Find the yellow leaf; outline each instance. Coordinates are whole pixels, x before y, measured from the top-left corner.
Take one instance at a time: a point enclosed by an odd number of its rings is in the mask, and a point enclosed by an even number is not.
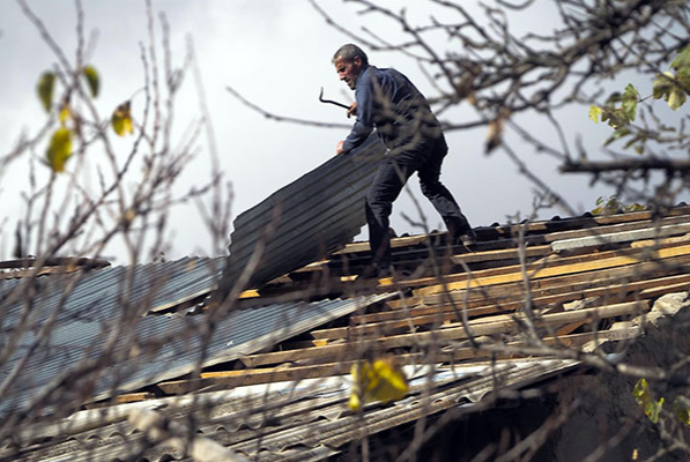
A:
[[[678,85],[674,85],[670,91],[668,96],[666,99],[670,108],[676,112],[686,101],[686,97],[684,89]]]
[[[600,117],[602,113],[602,109],[598,106],[591,105],[589,111],[589,116],[590,120],[595,121],[593,122],[598,125]]]
[[[133,125],[131,115],[131,101],[127,101],[117,107],[112,116],[112,120],[111,120],[113,128],[117,135],[124,136],[128,133],[133,133]]]
[[[656,401],[650,401],[644,406],[645,414],[649,419],[653,423],[658,423],[660,415],[660,412],[665,401],[663,397]]]
[[[645,414],[650,420],[653,423],[658,423],[661,410],[665,401],[663,397],[656,402],[652,397],[647,381],[643,378],[639,379],[634,388],[632,394],[639,405],[643,407]]]
[[[47,71],[41,75],[38,83],[37,88],[38,95],[40,100],[45,108],[46,112],[50,112],[52,106],[52,102],[53,94],[55,83],[56,78],[54,73]]]
[[[54,172],[63,172],[66,162],[71,155],[72,147],[71,136],[71,132],[64,127],[57,130],[52,137],[46,154],[49,166],[51,167]]]
[[[388,359],[380,359],[373,362],[365,361],[354,365],[351,369],[353,384],[349,405],[352,410],[359,410],[366,402],[379,401],[385,403],[403,398],[409,389],[406,378],[402,370],[394,365],[392,361]]]
[[[100,79],[98,74],[94,67],[89,65],[89,66],[84,67],[83,71],[82,71],[87,81],[92,97],[95,98],[98,96],[100,85]]]
[[[632,393],[637,403],[644,406],[649,402],[650,398],[648,386],[646,379],[642,378],[639,379],[634,388]]]
[[[67,120],[71,115],[71,113],[68,107],[63,105],[59,114],[59,120],[63,127]]]

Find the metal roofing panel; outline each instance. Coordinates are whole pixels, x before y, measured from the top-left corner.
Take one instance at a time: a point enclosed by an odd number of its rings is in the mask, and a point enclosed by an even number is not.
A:
[[[366,221],[363,204],[364,198],[376,172],[376,162],[385,152],[385,148],[376,135],[372,135],[361,149],[350,155],[335,156],[319,167],[278,191],[256,206],[238,216],[234,223],[234,231],[231,236],[230,254],[221,285],[223,291],[228,292],[249,261],[256,247],[274,221],[275,228],[266,239],[262,260],[250,279],[250,284],[258,285],[306,264],[348,242],[357,235]]]
[[[503,362],[493,366],[462,366],[449,370],[440,370],[431,377],[433,384],[426,399],[421,398],[431,379],[427,372],[421,372],[409,383],[414,391],[407,397],[390,405],[372,404],[366,406],[364,414],[360,416],[347,411],[347,401],[351,390],[347,380],[341,380],[342,385],[335,391],[328,381],[323,387],[311,381],[312,398],[268,395],[243,407],[238,402],[224,408],[220,402],[214,409],[212,421],[198,429],[203,435],[237,451],[262,460],[271,460],[278,455],[281,460],[323,460],[353,439],[361,438],[363,431],[371,434],[380,432],[427,415],[481,399],[494,390],[497,383],[501,389],[524,387],[575,367],[579,364],[570,360],[543,359],[538,361],[518,360]],[[63,460],[65,450],[76,460],[114,460],[133,448],[143,448],[143,435],[134,433],[130,423],[122,422],[85,433],[77,438],[80,443],[76,445],[69,441],[58,443],[43,455],[50,457],[51,452],[63,454],[50,460]],[[158,461],[181,455],[170,448],[160,446],[147,451],[144,455],[148,460]],[[246,424],[256,418],[263,421],[260,431],[248,430],[257,426]],[[266,403],[273,403],[276,399],[282,403],[272,411],[265,411]],[[184,419],[189,418],[190,409],[177,414]],[[93,440],[92,449],[84,450],[80,445],[87,445]],[[335,418],[324,419],[327,414]]]
[[[38,394],[40,389],[90,359],[95,360],[102,357],[109,338],[116,335],[114,353],[117,358],[96,384],[95,399],[104,399],[114,392],[127,391],[191,372],[202,357],[204,366],[230,360],[256,351],[352,312],[361,307],[388,298],[387,294],[343,300],[327,300],[310,303],[287,303],[234,312],[218,322],[212,336],[208,337],[208,317],[139,316],[152,307],[185,299],[215,287],[219,266],[224,259],[185,259],[175,262],[149,264],[131,268],[113,268],[86,274],[39,278],[40,289],[31,309],[32,317],[14,353],[6,363],[0,366],[0,383],[21,365],[18,379],[2,397],[0,412],[5,413],[19,408]],[[0,344],[7,344],[12,331],[21,323],[22,303],[13,303],[0,322],[5,333],[0,338]],[[38,349],[31,349],[40,327],[49,320],[51,313],[55,313],[55,320],[49,335]],[[75,284],[72,291],[63,296],[63,288],[70,282]],[[5,286],[5,281],[0,281],[0,294],[17,284]],[[117,326],[123,319],[130,323],[118,331]],[[30,353],[31,357],[22,365],[23,358]]]
[[[157,306],[173,304],[212,290],[216,286],[224,258],[210,258],[193,259],[185,258],[174,262],[154,263],[129,267],[118,267],[86,272],[79,272],[61,275],[44,276],[34,279],[0,280],[0,313],[4,313],[0,321],[0,329],[8,332],[20,322],[22,299],[9,302],[13,290],[23,291],[26,284],[35,284],[36,296],[31,298],[32,312],[37,324],[45,321],[53,310],[59,308],[58,321],[78,320],[93,322],[112,322],[113,316],[121,314],[123,309],[134,309],[142,314]]]

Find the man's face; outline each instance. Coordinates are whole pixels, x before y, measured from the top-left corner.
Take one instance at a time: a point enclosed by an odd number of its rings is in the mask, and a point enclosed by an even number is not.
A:
[[[350,61],[340,58],[335,61],[335,67],[341,81],[345,81],[353,91],[355,88],[357,79],[363,68],[363,62],[359,56],[355,56],[355,58]]]

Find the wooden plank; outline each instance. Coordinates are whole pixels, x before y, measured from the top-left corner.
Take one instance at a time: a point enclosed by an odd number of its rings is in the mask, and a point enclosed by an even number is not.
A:
[[[690,240],[690,233],[680,236],[664,238],[660,239],[652,239],[642,240],[631,243],[631,246],[635,248],[648,247],[652,247],[658,245],[662,246],[682,243]]]
[[[567,257],[557,257],[559,256],[548,257],[532,264],[528,265],[528,269],[534,270],[544,267],[550,267],[575,263],[582,263],[590,261],[602,260],[620,256],[627,256],[642,257],[648,255],[648,250],[634,249],[632,250],[620,249],[615,250],[578,255]],[[521,269],[520,265],[512,265],[508,267],[498,268],[486,270],[472,271],[472,277],[479,278],[503,274],[520,273]],[[418,284],[423,285],[424,283],[433,284],[438,282],[438,278],[421,278],[414,281],[402,281],[397,283],[398,285],[413,284]],[[399,301],[392,300],[386,303],[389,306],[395,308],[401,307],[403,304]],[[458,273],[454,276],[461,277],[467,278],[466,273]]]
[[[598,279],[579,284],[570,284],[559,286],[562,293],[544,295],[545,290],[532,290],[533,304],[539,308],[591,297],[608,297],[628,293],[634,296],[640,291],[650,290],[659,287],[654,293],[663,294],[674,288],[678,289],[690,285],[690,273],[619,284],[612,284],[610,279]],[[407,311],[400,309],[383,312],[352,316],[352,322],[358,324],[394,321],[398,322],[411,320],[414,325],[431,323],[438,319],[442,321],[454,318],[454,310],[450,304],[411,307]],[[470,318],[482,315],[518,309],[524,305],[524,294],[515,292],[511,297],[474,299],[467,302],[468,314]],[[461,310],[465,305],[461,302],[457,302],[456,307]],[[614,301],[626,301],[621,296]],[[394,328],[401,324],[392,324]]]
[[[295,381],[349,374],[351,368],[360,358],[351,356],[346,360],[315,365],[290,367],[280,367],[264,369],[251,369],[240,371],[227,371],[208,373],[203,373],[199,379],[162,382],[157,386],[168,394],[181,394],[208,387],[223,388],[230,388],[282,381]],[[559,346],[577,348],[596,339],[600,341],[617,341],[635,338],[643,332],[641,328],[631,328],[600,332],[596,334],[590,333],[545,338],[544,343],[548,346]],[[519,353],[497,353],[493,351],[483,350],[479,348],[463,348],[436,352],[434,362],[449,364],[468,359],[480,359],[492,357],[499,359],[525,357]],[[396,355],[396,362],[400,365],[421,364],[428,360],[428,356],[423,353],[413,353],[409,354]],[[507,344],[506,348],[517,349],[528,345],[524,342],[512,342]]]
[[[253,355],[243,358],[243,362],[250,368],[267,365],[280,364],[289,361],[323,361],[332,362],[336,360],[344,361],[359,359],[364,352],[355,348],[341,348],[335,349],[309,348],[288,352],[269,353]],[[490,352],[469,347],[436,352],[439,356],[438,361],[447,362],[491,356]],[[561,344],[566,347],[580,346],[595,339],[594,333],[586,333],[582,334],[574,334],[561,336],[557,338],[547,337],[543,341],[548,345]],[[636,331],[632,335],[624,329],[612,331],[603,331],[597,332],[596,337],[605,340],[619,340],[637,336],[642,332],[642,328],[632,328]],[[396,356],[396,360],[402,360],[401,364],[418,364],[427,358],[427,353],[410,353]],[[513,342],[506,345],[511,346],[524,345],[524,342]]]
[[[548,251],[549,245],[539,245],[525,248],[526,257],[531,258],[539,256],[547,257],[536,262],[529,263],[526,268],[530,271],[544,266],[548,267],[570,263],[600,260],[617,256],[634,255],[647,255],[639,249],[620,249],[601,252],[591,252],[583,254],[564,256]],[[491,256],[499,256],[503,259],[519,259],[519,249],[513,248],[478,252],[474,252],[451,256],[451,261],[456,264],[464,262],[468,264],[491,260]],[[519,263],[514,265],[504,266],[474,271],[476,277],[512,273],[521,271]],[[413,287],[437,282],[436,277],[427,277],[412,280],[395,282],[398,287]],[[582,235],[583,230],[568,231],[569,234],[550,234],[547,238],[540,236],[548,242],[559,237],[568,238],[574,236],[591,237],[592,233]],[[382,285],[394,283],[392,278],[385,278],[380,281]],[[602,227],[599,234],[606,234]],[[682,217],[684,220],[688,217]]]
[[[614,268],[639,263],[640,259],[630,256],[621,256],[602,260],[554,267],[548,267],[534,271],[528,275],[531,280],[549,278],[555,276],[561,276],[578,273]],[[427,287],[420,288],[414,291],[414,295],[426,295],[446,291],[523,281],[522,273],[510,273],[510,274],[471,279],[467,281],[467,275],[452,275],[446,278],[447,284],[438,284]],[[690,246],[678,246],[680,247],[665,248],[658,250],[656,257],[656,261],[690,254]],[[381,284],[381,289],[392,286],[392,284]]]
[[[400,311],[360,316],[355,320],[364,320],[381,319],[383,315],[396,314],[398,319],[370,323],[365,325],[316,330],[311,332],[312,337],[323,340],[346,339],[350,338],[354,339],[370,335],[387,335],[402,330],[430,324],[446,323],[443,327],[451,327],[461,322],[451,305],[424,307],[422,316],[417,308],[409,310],[409,318],[404,311]],[[594,283],[594,288],[541,297],[537,297],[533,294],[532,304],[534,308],[540,309],[573,301],[597,297],[606,300],[607,304],[629,302],[640,298],[642,290],[647,289],[643,298],[647,298],[690,288],[690,273],[677,276],[647,281],[614,285],[601,285]],[[466,313],[472,324],[491,322],[497,317],[490,317],[473,320],[478,316],[502,313],[518,310],[525,306],[521,294],[518,300],[512,302],[490,303],[483,306],[469,307]],[[564,328],[562,335],[570,333],[584,323],[580,322],[572,325],[570,329]],[[458,311],[462,312],[462,306],[458,306]],[[474,301],[477,306],[482,301]],[[661,284],[663,287],[654,287]]]
[[[345,357],[350,354],[362,354],[363,350],[375,354],[391,348],[404,347],[432,342],[444,344],[446,341],[464,339],[468,337],[463,327],[453,328],[425,332],[336,344],[331,344],[321,347],[270,353],[248,356],[240,359],[249,367],[255,367],[264,364],[273,364],[308,359],[315,359],[327,357]],[[647,301],[611,305],[604,307],[587,309],[570,312],[549,314],[543,316],[539,322],[540,325],[547,324],[555,328],[565,324],[581,321],[589,322],[596,317],[600,318],[620,316],[650,309]],[[520,326],[519,318],[512,317],[506,321],[487,323],[474,327],[471,332],[476,336],[485,335],[491,335],[509,332]]]
[[[665,260],[663,266],[656,262],[648,262],[623,267],[530,281],[530,289],[535,296],[542,296],[553,295],[564,292],[590,289],[594,287],[625,283],[631,280],[640,280],[670,276],[690,272],[690,256],[683,256]],[[451,300],[458,306],[464,306],[466,299],[469,306],[481,306],[475,301],[482,300],[488,303],[499,301],[500,303],[521,300],[524,289],[524,281],[500,285],[447,292],[442,292],[430,295],[408,297],[403,300],[394,300],[386,303],[392,309],[399,309],[403,302],[408,306],[408,310],[414,310],[436,305],[450,305]],[[570,285],[570,289],[564,288]]]
[[[451,261],[456,264],[463,262],[468,264],[473,263],[489,261],[499,261],[504,260],[519,259],[519,249],[513,248],[505,249],[492,250],[455,255],[451,256]],[[539,245],[539,246],[525,247],[525,255],[529,258],[546,256],[554,252],[549,245]]]
[[[349,339],[356,341],[361,337],[367,335],[376,335],[381,336],[393,333],[394,331],[411,327],[427,324],[435,323],[440,324],[445,321],[457,320],[454,313],[439,313],[439,316],[424,316],[424,323],[419,323],[419,319],[405,319],[387,323],[372,324],[365,326],[358,326],[315,330],[310,333],[313,337],[321,340],[326,339],[330,340],[342,338]],[[476,311],[470,323],[471,326],[491,322],[504,321],[510,319],[508,315],[500,314],[480,318],[476,318]],[[443,328],[452,327],[458,323],[444,323]],[[499,311],[495,311],[487,314],[495,314]]]
[[[116,403],[120,404],[145,401],[146,400],[154,399],[156,397],[155,394],[148,392],[142,392],[138,393],[133,393],[116,396]]]
[[[607,259],[617,257],[628,256],[638,258],[646,257],[649,253],[649,249],[618,249],[601,252],[596,252],[577,255],[566,256],[562,256],[558,254],[551,254],[535,262],[531,262],[525,266],[528,271],[535,271],[542,268],[559,266],[578,263],[583,263]],[[520,273],[523,268],[518,264],[482,270],[476,270],[472,272],[472,277],[476,278],[480,278],[505,274]],[[427,277],[404,281],[397,281],[398,287],[412,287],[438,283],[438,277]],[[467,279],[467,273],[463,272],[449,276],[459,278],[463,277]],[[381,280],[382,284],[393,282],[390,278]],[[463,255],[455,257],[457,262],[463,259]]]
[[[285,368],[274,368],[263,370],[257,369],[249,371],[238,371],[244,374],[235,374],[236,371],[229,371],[232,373],[221,372],[202,374],[202,378],[197,379],[163,382],[158,384],[159,388],[168,394],[183,394],[213,386],[219,388],[231,388],[283,381],[296,381],[329,376],[349,374],[354,361],[321,365]]]
[[[649,310],[649,302],[645,301],[633,302],[586,309],[569,312],[549,314],[543,316],[535,322],[536,327],[548,325],[554,328],[570,323],[581,321],[591,322],[596,319],[608,318],[639,313]],[[463,327],[459,327],[427,332],[407,334],[380,339],[376,341],[386,348],[392,348],[415,345],[436,344],[447,341],[464,339],[470,337]],[[520,313],[508,320],[492,323],[482,324],[472,328],[472,334],[476,336],[502,334],[508,334],[523,325],[524,314]]]
[[[519,258],[518,248],[509,248],[503,249],[480,251],[454,255],[450,257],[451,261],[455,264],[460,264],[461,261],[467,264],[471,264],[492,261],[500,261],[511,260]],[[531,246],[526,248],[526,257],[531,258],[545,256],[553,252],[550,245],[542,245],[538,246]],[[291,275],[294,274],[301,276],[305,273],[310,273],[324,271],[328,262],[319,262],[319,265],[311,264],[298,270],[292,272]],[[410,261],[415,262],[428,257],[428,249],[422,248],[414,251]],[[394,256],[396,262],[400,263],[404,261],[406,255],[401,252],[397,252]],[[446,247],[435,248],[440,256],[447,249]],[[368,256],[363,264],[368,264]]]
[[[557,337],[561,337],[570,334],[579,328],[586,324],[586,321],[577,321],[577,322],[569,324],[567,324],[557,329],[556,334]]]
[[[621,267],[576,274],[571,274],[549,278],[529,281],[532,293],[537,293],[541,296],[552,295],[562,292],[565,285],[571,285],[576,290],[591,288],[594,282],[605,285],[624,283],[633,280],[637,280],[674,275],[688,271],[690,263],[690,256],[682,256],[665,260],[663,265],[656,261]],[[509,284],[471,289],[470,295],[474,293],[482,294],[486,292],[495,297],[504,297],[524,290],[524,281]],[[451,296],[456,296],[456,292],[434,294],[422,298],[426,304],[443,303]],[[457,291],[458,300],[463,300],[463,291]]]

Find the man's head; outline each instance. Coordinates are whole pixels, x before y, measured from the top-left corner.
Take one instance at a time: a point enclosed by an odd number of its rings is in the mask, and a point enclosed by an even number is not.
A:
[[[357,80],[361,72],[368,64],[368,60],[367,56],[362,49],[355,45],[351,44],[346,44],[338,49],[334,55],[332,60],[341,81],[345,81],[351,89],[355,89]]]

